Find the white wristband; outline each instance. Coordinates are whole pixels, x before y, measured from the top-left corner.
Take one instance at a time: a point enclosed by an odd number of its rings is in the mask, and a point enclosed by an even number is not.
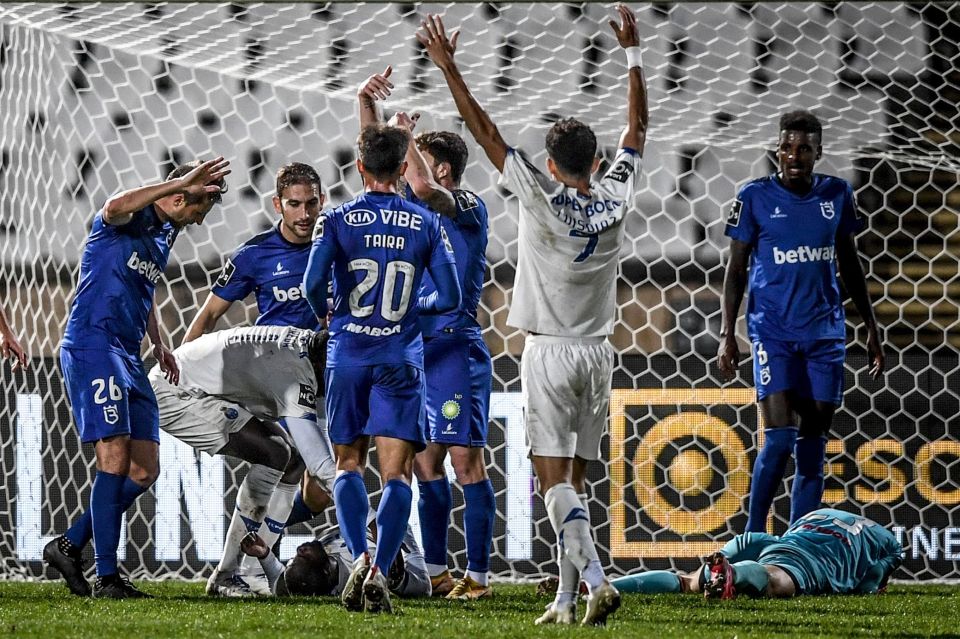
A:
[[[642,67],[642,50],[640,46],[632,46],[624,49],[626,54],[628,68],[638,67]]]

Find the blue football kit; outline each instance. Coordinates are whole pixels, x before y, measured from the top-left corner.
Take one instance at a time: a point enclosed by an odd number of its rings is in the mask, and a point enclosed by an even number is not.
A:
[[[128,224],[114,226],[104,223],[102,209],[95,217],[81,260],[79,281],[61,347],[60,362],[67,392],[83,443],[118,435],[128,435],[133,439],[159,441],[159,421],[155,397],[140,358],[140,346],[145,333],[156,286],[166,267],[171,247],[179,231],[171,224],[160,219],[152,204],[133,214]]]
[[[419,321],[424,340],[424,364],[428,434],[430,441],[447,445],[481,447],[486,445],[492,377],[492,361],[476,318],[485,276],[488,233],[488,213],[484,202],[472,192],[460,189],[452,191],[456,209],[455,218],[440,216],[440,222],[453,248],[462,298],[458,309],[435,315],[421,314]],[[437,290],[428,272],[423,279],[421,295],[429,295]],[[408,186],[407,198],[415,203],[423,205]]]
[[[290,242],[283,237],[278,224],[271,229],[255,236],[241,245],[228,260],[212,289],[212,293],[227,301],[234,302],[244,299],[251,293],[255,294],[258,310],[256,325],[289,326],[319,331],[319,323],[308,303],[302,284],[311,248],[311,243],[297,244]]]
[[[773,175],[751,181],[742,188],[727,217],[725,235],[751,245],[747,325],[754,352],[754,373],[759,399],[775,393],[792,390],[802,397],[839,404],[842,398],[845,331],[845,316],[837,278],[836,237],[858,232],[863,226],[858,217],[852,187],[846,180],[814,173],[812,190],[802,196],[789,190]]]
[[[326,214],[321,220],[305,278],[309,299],[316,313],[326,312],[326,283],[332,266],[333,306],[327,359],[326,398],[330,439],[335,444],[348,444],[363,436],[384,436],[410,441],[419,450],[425,448],[423,384],[423,341],[419,325],[421,304],[437,304],[437,293],[417,298],[425,272],[455,274],[453,250],[436,214],[393,193],[368,192]]]

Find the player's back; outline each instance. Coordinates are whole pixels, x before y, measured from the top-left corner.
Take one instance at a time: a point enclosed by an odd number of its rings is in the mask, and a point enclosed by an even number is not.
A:
[[[181,370],[179,388],[184,392],[196,396],[214,396],[237,403],[260,418],[274,421],[282,417],[316,414],[316,400],[317,382],[308,354],[308,344],[314,332],[292,327],[261,326],[257,327],[239,327],[206,334],[177,348],[174,352]],[[156,369],[150,375],[158,374]]]
[[[123,225],[108,225],[103,219],[103,209],[96,214],[82,257],[79,280],[63,339],[63,346],[79,349],[113,348],[138,357],[156,285],[167,265],[170,249],[179,231],[171,223],[161,221],[152,204],[133,214],[130,221]]]
[[[324,218],[316,243],[334,242],[333,279],[334,304],[327,361],[327,367],[404,363],[422,368],[422,338],[418,323],[418,294],[424,274],[431,263],[452,262],[452,250],[435,213],[404,199],[398,194],[368,192],[328,213]]]
[[[421,315],[420,327],[425,338],[452,333],[467,333],[480,336],[480,326],[476,319],[486,271],[486,250],[488,242],[488,212],[485,202],[471,191],[457,189],[452,192],[455,205],[455,217],[439,216],[440,222],[452,247],[456,260],[457,274],[462,296],[460,306],[456,309],[437,315]],[[436,287],[428,273],[423,278],[421,295],[428,295],[436,291]],[[419,204],[423,203],[413,196],[412,190],[408,187],[407,198]]]
[[[818,584],[818,591],[843,593],[855,591],[879,566],[882,577],[897,566],[903,549],[892,533],[879,524],[865,517],[836,509],[822,508],[809,513],[795,522],[781,538],[780,544],[771,547],[771,552],[793,552],[806,557],[804,564],[812,583]],[[768,554],[765,550],[761,558]]]
[[[603,336],[612,333],[615,316],[616,279],[624,233],[624,216],[631,204],[640,167],[640,157],[631,149],[621,149],[608,172],[598,181],[592,182],[589,197],[548,178],[522,157],[519,151],[511,149],[505,161],[501,182],[518,197],[520,204],[518,235],[518,260],[514,299],[508,318],[508,324],[534,333],[569,337]]]
[[[317,319],[306,299],[302,283],[311,247],[310,243],[295,244],[285,239],[276,226],[246,241],[238,248],[224,266],[212,289],[213,293],[228,301],[240,301],[252,292],[256,297],[258,313],[255,325],[292,326],[314,330],[320,328]]]

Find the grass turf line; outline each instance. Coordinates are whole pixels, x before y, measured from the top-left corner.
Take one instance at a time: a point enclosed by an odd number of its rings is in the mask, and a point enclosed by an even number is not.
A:
[[[533,586],[496,584],[494,599],[468,603],[435,600],[400,600],[398,616],[380,616],[345,612],[335,598],[255,600],[227,600],[205,597],[202,583],[142,582],[141,588],[159,598],[151,600],[104,601],[72,597],[61,583],[0,583],[0,637],[93,637],[103,639],[186,637],[205,639],[209,637],[275,639],[304,636],[322,637],[412,639],[449,637],[487,639],[551,637],[592,637],[606,631],[592,628],[536,627],[531,624],[549,600],[536,597]],[[730,602],[716,602],[689,595],[624,595],[624,603],[607,628],[611,636],[698,639],[743,637],[909,637],[958,636],[957,612],[960,608],[960,586],[894,586],[887,595],[860,597],[811,597],[788,600],[753,600],[745,598]]]

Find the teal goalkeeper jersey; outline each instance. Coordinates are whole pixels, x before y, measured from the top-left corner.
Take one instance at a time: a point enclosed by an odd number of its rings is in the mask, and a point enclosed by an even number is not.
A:
[[[865,517],[834,509],[825,508],[813,511],[795,522],[777,542],[769,545],[761,552],[758,561],[764,565],[775,565],[791,573],[802,594],[830,594],[875,593],[902,561],[902,547],[893,534],[882,526]]]

